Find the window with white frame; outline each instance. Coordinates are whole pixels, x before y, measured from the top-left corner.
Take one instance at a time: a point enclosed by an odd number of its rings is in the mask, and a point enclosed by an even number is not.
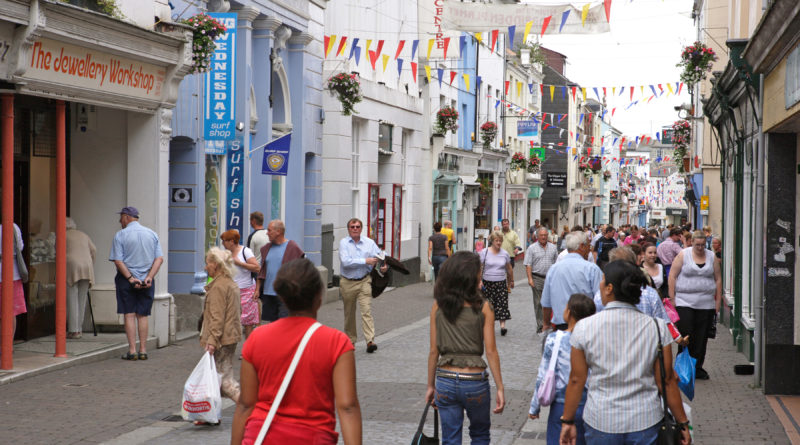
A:
[[[393,134],[394,126],[388,123],[384,122],[379,122],[378,146],[379,150],[386,152],[392,152],[392,139]]]

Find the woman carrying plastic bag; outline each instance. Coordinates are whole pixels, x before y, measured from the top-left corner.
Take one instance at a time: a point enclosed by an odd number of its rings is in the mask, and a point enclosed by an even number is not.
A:
[[[219,377],[217,373],[214,359],[212,355],[205,352],[187,380],[184,386],[181,408],[181,413],[184,420],[214,424],[219,423],[222,408]]]

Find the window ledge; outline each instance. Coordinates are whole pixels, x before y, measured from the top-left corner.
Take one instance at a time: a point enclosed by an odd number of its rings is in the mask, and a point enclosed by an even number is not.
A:
[[[394,152],[390,150],[387,150],[379,148],[377,152],[381,155],[385,155],[390,156],[394,154]]]
[[[740,319],[743,326],[747,329],[751,331],[755,330],[755,320],[752,318],[748,316],[742,316]]]

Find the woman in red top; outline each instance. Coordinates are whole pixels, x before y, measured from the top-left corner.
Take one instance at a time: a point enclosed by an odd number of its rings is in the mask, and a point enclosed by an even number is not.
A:
[[[345,334],[333,328],[322,326],[311,336],[264,440],[263,444],[336,444],[338,439],[334,409],[334,402],[338,412],[345,445],[360,445],[362,441],[361,413],[356,391],[354,348]],[[246,341],[242,351],[243,359],[240,374],[241,393],[234,416],[231,444],[252,444],[256,439],[301,340],[307,330],[316,320],[324,288],[319,272],[310,260],[302,258],[288,262],[281,267],[274,282],[274,288],[289,310],[289,316],[256,329]]]

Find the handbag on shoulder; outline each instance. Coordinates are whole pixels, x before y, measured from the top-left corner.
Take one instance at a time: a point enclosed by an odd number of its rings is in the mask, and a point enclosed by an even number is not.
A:
[[[432,402],[428,402],[424,410],[417,430],[412,440],[411,445],[439,445],[439,426],[438,411],[434,409],[434,437],[429,437],[424,435],[423,431],[428,411]]]

